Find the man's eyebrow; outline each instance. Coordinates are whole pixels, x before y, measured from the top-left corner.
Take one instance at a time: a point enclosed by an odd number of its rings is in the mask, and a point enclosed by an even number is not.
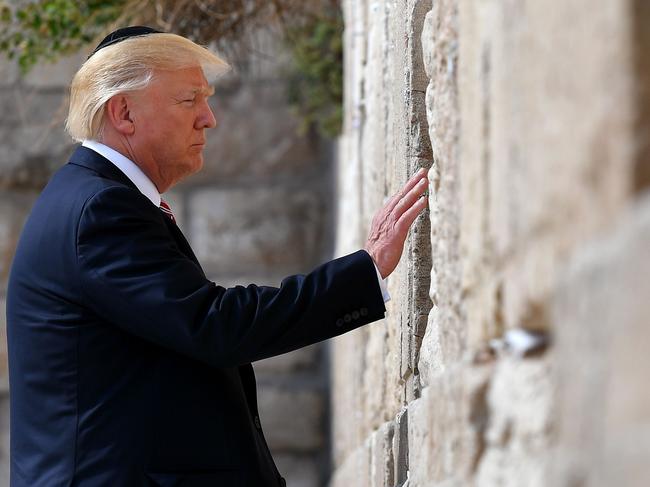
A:
[[[190,91],[194,94],[198,94],[199,93],[209,97],[210,96],[212,96],[215,92],[215,88],[212,86],[205,86],[207,87],[195,88]]]

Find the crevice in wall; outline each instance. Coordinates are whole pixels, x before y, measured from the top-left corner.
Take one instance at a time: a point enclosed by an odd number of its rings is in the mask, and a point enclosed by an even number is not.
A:
[[[636,89],[635,106],[636,110],[635,131],[637,150],[634,166],[633,181],[633,187],[635,192],[639,193],[650,188],[650,51],[650,30],[648,26],[650,22],[650,3],[646,0],[633,0],[633,12],[631,16],[633,24],[632,33],[633,59],[635,74]]]
[[[481,53],[481,62],[482,80],[481,91],[482,140],[483,144],[481,158],[482,158],[483,210],[482,228],[483,248],[483,259],[486,264],[492,260],[493,252],[490,251],[493,247],[489,234],[489,217],[492,197],[490,185],[491,161],[491,105],[492,101],[491,86],[491,73],[492,67],[491,52],[491,48],[490,44],[486,42]]]
[[[406,153],[408,158],[409,174],[416,172],[421,167],[430,168],[432,163],[432,148],[428,133],[428,124],[425,95],[428,78],[425,71],[421,38],[426,14],[431,8],[432,4],[431,0],[415,1],[408,4],[408,14],[406,18],[408,37],[407,44],[409,69],[406,82],[408,123],[410,133],[407,142]],[[408,244],[407,253],[409,265],[408,284],[411,291],[408,300],[409,330],[410,334],[409,367],[414,374],[411,393],[413,398],[419,397],[420,390],[417,367],[421,345],[425,334],[429,313],[432,307],[432,303],[429,297],[430,279],[430,270],[432,266],[429,213],[427,209],[414,223]]]
[[[486,433],[489,423],[489,415],[488,394],[491,381],[487,380],[482,384],[470,395],[469,408],[469,419],[474,435],[475,445],[470,467],[470,473],[476,473],[487,446],[486,437]]]

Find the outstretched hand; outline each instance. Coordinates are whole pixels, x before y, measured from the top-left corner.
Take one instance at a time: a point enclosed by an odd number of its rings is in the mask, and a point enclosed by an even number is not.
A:
[[[423,196],[427,188],[427,171],[423,168],[408,180],[401,190],[392,197],[388,201],[374,216],[365,249],[373,259],[382,277],[385,278],[393,272],[401,257],[405,240],[409,229],[414,220],[427,205],[427,198]]]

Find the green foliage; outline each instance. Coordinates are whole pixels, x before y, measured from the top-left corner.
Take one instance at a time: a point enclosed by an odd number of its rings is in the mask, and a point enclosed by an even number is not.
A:
[[[340,133],[342,121],[343,75],[343,21],[341,13],[338,9],[312,19],[300,27],[291,29],[287,35],[288,46],[293,56],[294,70],[290,78],[289,99],[295,111],[301,115],[303,132],[313,124],[321,134],[332,137]]]
[[[11,6],[5,2],[0,3],[0,51],[6,52],[9,58],[17,60],[23,72],[27,71],[41,59],[54,60],[60,55],[73,53],[89,43],[111,23],[122,16],[128,0],[88,0],[84,1],[74,0],[40,0]]]

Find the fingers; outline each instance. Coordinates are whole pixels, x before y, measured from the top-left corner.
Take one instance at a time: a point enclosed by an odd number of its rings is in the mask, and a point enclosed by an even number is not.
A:
[[[427,170],[424,168],[422,168],[414,174],[407,182],[389,201],[387,205],[387,209],[390,213],[400,201],[421,181],[426,179]]]
[[[396,220],[400,218],[401,215],[415,204],[417,200],[421,197],[426,190],[428,185],[427,179],[421,179],[397,204],[394,208],[393,212]]]
[[[399,218],[396,225],[397,230],[400,234],[405,236],[409,229],[412,224],[416,218],[427,205],[428,201],[427,197],[420,197],[417,201],[408,208]]]

